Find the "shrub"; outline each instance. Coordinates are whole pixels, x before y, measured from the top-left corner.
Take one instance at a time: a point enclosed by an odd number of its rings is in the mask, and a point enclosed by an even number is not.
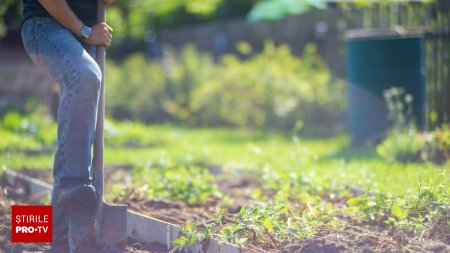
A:
[[[303,124],[304,132],[317,133],[329,133],[343,125],[340,117],[345,107],[345,95],[343,82],[334,79],[322,60],[317,56],[315,45],[309,45],[305,50],[303,58],[294,57],[286,45],[277,46],[267,41],[263,51],[246,60],[241,60],[233,55],[223,56],[216,64],[208,54],[200,53],[192,46],[188,46],[177,56],[167,56],[159,63],[151,63],[146,61],[143,56],[137,55],[130,57],[120,66],[109,62],[107,86],[107,110],[114,118],[124,118],[137,119],[152,123],[172,122],[195,126],[223,126],[291,130]]]
[[[134,120],[139,119],[145,121],[164,121],[168,115],[161,109],[160,105],[165,98],[165,78],[162,67],[154,63],[150,63],[141,55],[134,55],[129,58],[120,66],[111,63],[107,63],[106,73],[106,84],[105,88],[106,104],[106,108],[113,118],[120,119],[130,119]]]

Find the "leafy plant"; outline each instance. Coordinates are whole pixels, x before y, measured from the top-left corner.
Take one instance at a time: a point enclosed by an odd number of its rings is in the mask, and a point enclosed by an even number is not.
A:
[[[449,213],[449,175],[446,169],[441,173],[444,179],[442,183],[435,185],[430,182],[430,186],[420,185],[416,194],[409,194],[405,196],[396,195],[377,192],[368,192],[357,197],[348,199],[346,211],[350,216],[358,222],[368,223],[380,227],[388,226],[391,230],[401,229],[411,234],[420,239],[424,238],[429,230],[433,229],[434,222],[442,217],[448,217]],[[450,227],[446,227],[446,224],[442,224],[444,230],[450,231]],[[431,189],[436,186],[438,189]]]
[[[347,201],[347,205],[350,207],[347,211],[355,217],[357,217],[362,221],[366,221],[375,222],[376,225],[385,223],[391,214],[391,210],[393,209],[394,216],[403,216],[403,212],[401,210],[401,205],[396,204],[394,208],[393,207],[395,200],[393,196],[389,194],[375,192],[373,193],[367,193],[354,198],[352,198]]]
[[[203,239],[198,231],[198,225],[195,221],[194,223],[188,223],[181,228],[180,233],[181,231],[181,236],[173,241],[174,244],[180,247],[186,247],[191,246],[196,243],[202,240]]]
[[[182,200],[189,204],[194,204],[204,202],[212,198],[221,196],[221,194],[218,190],[213,177],[207,169],[199,167],[188,167],[172,165],[164,166],[150,166],[152,165],[139,167],[133,170],[135,180],[141,185],[147,185],[147,196],[150,198],[165,198],[175,200]]]

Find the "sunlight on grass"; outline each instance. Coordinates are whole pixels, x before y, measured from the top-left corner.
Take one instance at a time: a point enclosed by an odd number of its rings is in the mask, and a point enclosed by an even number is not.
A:
[[[0,155],[0,165],[3,164],[8,168],[17,170],[24,169],[47,169],[52,168],[53,164],[53,154],[48,154],[32,156],[28,156],[22,153],[18,152],[2,152]]]
[[[319,184],[328,181],[341,185],[350,185],[370,190],[405,194],[417,191],[419,184],[425,185],[442,181],[440,173],[445,166],[439,166],[432,164],[404,163],[386,163],[377,156],[373,148],[368,147],[357,150],[349,148],[349,141],[347,136],[341,136],[329,139],[314,139],[292,138],[278,134],[248,130],[212,129],[192,129],[169,126],[125,126],[121,125],[117,128],[127,129],[138,132],[133,134],[125,133],[131,139],[135,138],[132,145],[118,135],[111,139],[105,150],[105,165],[125,165],[142,166],[148,164],[168,164],[214,166],[226,165],[246,171],[261,171],[265,166],[275,171],[284,171],[308,177]],[[51,169],[53,162],[53,153],[33,155],[27,155],[13,151],[0,153],[0,162],[13,169]],[[142,139],[137,138],[142,135]],[[121,134],[120,130],[117,135]]]

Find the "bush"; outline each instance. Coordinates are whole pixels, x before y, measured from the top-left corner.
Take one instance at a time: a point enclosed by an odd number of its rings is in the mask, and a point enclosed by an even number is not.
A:
[[[341,116],[345,106],[344,82],[334,79],[322,60],[317,56],[315,45],[309,45],[305,50],[303,58],[294,57],[286,45],[276,46],[269,41],[262,52],[246,60],[242,60],[232,55],[226,55],[216,64],[208,54],[199,53],[193,46],[188,46],[177,56],[166,56],[161,63],[150,63],[141,55],[132,56],[120,66],[108,62],[107,97],[107,109],[109,114],[116,118],[136,119],[151,123],[173,122],[194,126],[221,126],[292,130],[302,126],[304,132],[315,133],[329,133],[343,126]]]

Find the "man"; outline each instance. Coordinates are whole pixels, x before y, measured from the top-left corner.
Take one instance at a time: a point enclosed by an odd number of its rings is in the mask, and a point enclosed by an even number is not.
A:
[[[105,23],[96,23],[97,0],[23,0],[22,38],[27,52],[33,62],[48,72],[53,79],[60,84],[60,101],[58,115],[58,146],[54,161],[53,175],[54,179],[54,188],[52,196],[53,216],[53,240],[51,252],[69,252],[68,239],[68,208],[75,206],[92,204],[96,202],[96,191],[92,184],[92,146],[94,137],[101,80],[101,70],[94,59],[96,46],[102,45],[107,47],[111,44],[112,36],[112,28]],[[102,0],[108,5],[116,0]]]

